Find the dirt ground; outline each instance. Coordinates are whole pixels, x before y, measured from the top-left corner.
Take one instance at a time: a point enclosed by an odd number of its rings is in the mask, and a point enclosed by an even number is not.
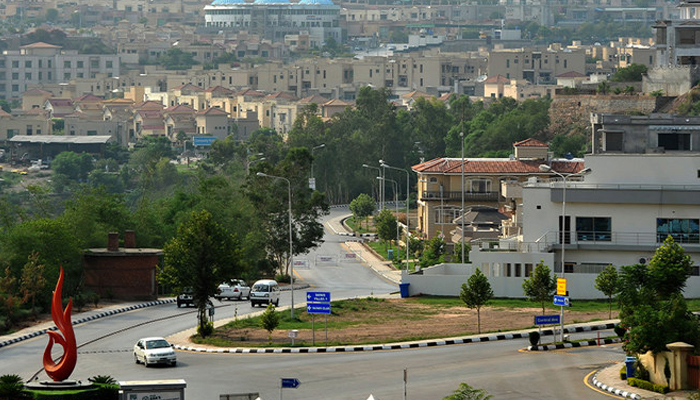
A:
[[[389,309],[364,309],[359,312],[346,314],[341,312],[328,317],[329,324],[333,322],[350,322],[360,318],[368,323],[336,329],[328,328],[328,344],[374,344],[434,338],[454,337],[477,334],[477,311],[463,307],[449,307],[441,306],[437,313],[434,307],[398,299],[386,299],[390,304]],[[534,316],[541,314],[541,308],[529,308],[513,309],[486,307],[481,310],[481,333],[495,332],[529,328],[534,326]],[[249,347],[268,345],[268,332],[261,328],[231,329],[218,328],[215,336],[228,342],[227,347]],[[566,311],[564,317],[566,324],[608,319],[608,312],[593,313]],[[324,316],[318,315],[315,319],[315,344],[325,344]],[[272,336],[272,342],[277,345],[290,344],[287,330],[274,330]],[[312,329],[300,330],[294,343],[298,345],[312,344]],[[299,318],[305,320],[311,320],[304,312]],[[546,314],[555,314],[554,310],[548,310]]]

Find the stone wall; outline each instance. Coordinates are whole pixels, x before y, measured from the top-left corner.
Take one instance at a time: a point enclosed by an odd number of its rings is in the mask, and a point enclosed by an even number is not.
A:
[[[700,77],[700,68],[697,66],[669,66],[667,67],[657,67],[649,70],[643,77],[643,92],[648,93],[656,91],[662,91],[665,96],[679,96],[684,94],[690,90]]]
[[[649,114],[655,110],[657,98],[651,96],[627,95],[559,95],[553,99],[549,112],[550,122],[548,140],[558,135],[567,134],[579,130],[590,137],[590,113],[618,113],[623,114],[634,113]]]

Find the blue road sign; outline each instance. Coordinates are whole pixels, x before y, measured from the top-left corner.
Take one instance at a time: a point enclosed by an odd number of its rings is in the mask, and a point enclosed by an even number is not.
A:
[[[570,302],[568,297],[567,296],[555,295],[554,298],[554,302],[553,304],[557,306],[566,306],[566,307],[570,306]]]
[[[561,320],[560,319],[560,315],[546,315],[542,316],[535,316],[535,325],[549,325],[560,324]]]
[[[296,388],[300,386],[301,382],[296,378],[281,378],[281,384],[282,388]]]
[[[211,146],[212,142],[217,139],[215,138],[217,137],[209,136],[196,136],[193,138],[193,142],[194,146]]]
[[[307,306],[307,313],[310,314],[331,314],[331,307],[330,303],[308,303]]]
[[[307,292],[306,294],[306,298],[307,302],[328,303],[330,302],[330,292]]]

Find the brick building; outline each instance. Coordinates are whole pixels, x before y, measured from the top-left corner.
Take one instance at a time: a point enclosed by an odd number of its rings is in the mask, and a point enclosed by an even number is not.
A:
[[[119,247],[119,233],[109,232],[108,237],[108,243],[107,248],[95,248],[86,250],[84,257],[85,273],[85,289],[96,292],[102,297],[111,297],[126,300],[153,300],[157,298],[157,287],[156,272],[162,253],[162,249],[140,248],[135,248],[135,231],[125,231],[123,248]]]

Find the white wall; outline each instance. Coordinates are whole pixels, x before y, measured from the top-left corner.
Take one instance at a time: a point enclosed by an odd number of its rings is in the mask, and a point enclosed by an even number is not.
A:
[[[697,174],[700,169],[700,155],[696,153],[687,153],[678,152],[671,154],[589,154],[585,156],[585,166],[593,171],[583,179],[587,183],[642,184],[665,185],[700,185],[700,181]]]

